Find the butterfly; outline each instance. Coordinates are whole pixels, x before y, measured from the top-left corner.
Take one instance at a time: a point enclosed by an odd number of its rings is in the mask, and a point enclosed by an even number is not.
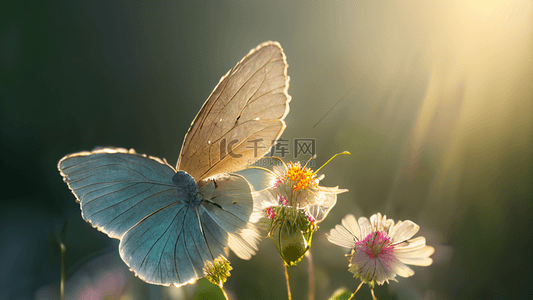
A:
[[[83,218],[111,238],[120,239],[119,252],[122,259],[139,278],[153,284],[179,286],[194,282],[203,276],[202,270],[206,261],[211,261],[231,249],[239,258],[248,259],[256,252],[260,237],[257,227],[253,223],[255,219],[254,201],[252,195],[252,188],[245,178],[235,172],[243,169],[267,153],[286,127],[284,120],[289,111],[289,104],[287,66],[285,54],[278,42],[265,42],[249,52],[239,63],[222,77],[192,123],[185,137],[176,168],[156,157],[138,154],[133,149],[107,148],[67,155],[58,162],[58,169],[80,205]]]

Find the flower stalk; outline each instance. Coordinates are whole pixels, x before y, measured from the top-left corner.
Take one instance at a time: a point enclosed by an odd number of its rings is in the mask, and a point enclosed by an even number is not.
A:
[[[289,276],[287,268],[287,263],[286,265],[285,260],[283,264],[284,268],[286,281],[288,297],[288,300],[292,300],[291,291],[290,287]]]
[[[355,293],[352,293],[348,300],[351,300],[359,290],[362,286],[364,282],[361,282],[357,288],[354,292]]]
[[[309,300],[314,300],[315,298],[315,293],[314,295],[315,290],[315,286],[314,267],[313,259],[312,257],[311,250],[310,248],[306,254],[306,256],[308,260],[308,266],[309,286]]]
[[[60,242],[61,256],[61,270],[60,289],[60,299],[63,300],[64,300],[64,290],[65,282],[66,262],[66,248],[64,244],[65,243]]]

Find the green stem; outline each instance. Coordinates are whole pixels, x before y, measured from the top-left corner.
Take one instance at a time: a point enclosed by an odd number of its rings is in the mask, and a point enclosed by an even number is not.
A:
[[[309,300],[314,300],[315,296],[314,294],[315,290],[315,284],[314,269],[313,258],[312,260],[311,250],[309,249],[306,255],[308,260],[309,289]]]
[[[286,282],[288,295],[288,300],[292,300],[290,286],[289,281],[289,277],[286,263],[284,261],[283,263],[285,271]]]
[[[375,296],[373,288],[371,288],[371,293],[373,300],[377,300],[377,298]]]
[[[60,289],[60,299],[63,300],[64,300],[64,290],[65,272],[66,267],[65,269],[66,262],[65,264],[66,249],[65,245],[62,243],[60,243],[61,253],[61,270]]]
[[[229,299],[225,291],[224,291],[222,283],[219,285],[219,286],[223,294],[224,298],[224,299],[229,300]]]
[[[363,282],[361,282],[361,283],[358,287],[353,294],[351,294],[350,298],[347,300],[351,300],[354,296],[359,290],[363,284]]]

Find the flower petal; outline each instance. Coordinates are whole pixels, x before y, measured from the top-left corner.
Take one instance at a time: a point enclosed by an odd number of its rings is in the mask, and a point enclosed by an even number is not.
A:
[[[383,227],[382,224],[383,218],[381,214],[379,213],[375,214],[370,217],[370,222],[373,228],[373,231],[381,231],[382,227]],[[386,220],[386,215],[385,218]]]
[[[391,260],[386,260],[378,259],[377,261],[375,273],[374,277],[375,277],[376,282],[380,285],[384,284],[385,282],[389,283],[389,280],[393,280],[396,275],[396,273],[393,266],[397,263],[395,259]]]
[[[421,266],[428,266],[432,264],[432,259],[428,257],[433,254],[435,250],[433,247],[425,245],[425,239],[422,237],[420,237],[403,243],[409,243],[405,246],[397,248],[395,247],[394,255],[402,262],[406,264]],[[413,244],[409,242],[414,241]]]
[[[415,272],[410,268],[398,260],[396,260],[392,265],[392,267],[395,273],[400,276],[406,278],[404,277],[409,277],[413,275],[414,275]]]
[[[387,219],[387,220],[384,226],[384,230],[390,238],[391,229],[394,227],[394,220],[391,219]]]
[[[354,248],[357,241],[357,240],[356,236],[351,233],[348,229],[341,225],[336,225],[335,229],[331,229],[329,234],[326,234],[328,241],[339,246],[347,248]]]
[[[394,225],[394,220],[390,219],[387,219],[386,215],[383,215],[383,216],[379,213],[375,214],[370,217],[370,222],[373,228],[373,231],[383,231],[387,233],[390,237],[390,230]]]
[[[373,232],[373,229],[370,222],[369,221],[366,217],[362,217],[358,219],[359,227],[360,227],[361,237],[363,237],[363,238],[367,236]]]
[[[357,222],[355,218],[352,214],[348,214],[343,218],[341,222],[344,227],[353,235],[359,240],[361,239],[361,232]]]
[[[338,189],[338,187],[328,187],[318,186],[317,189],[310,188],[303,191],[301,193],[298,197],[298,203],[301,208],[305,208],[319,223],[324,219],[325,219],[329,212],[333,207],[336,203],[337,198],[337,194],[349,191],[345,189]]]
[[[420,227],[416,224],[413,222],[408,220],[406,221],[398,221],[398,222],[392,229],[391,227],[390,234],[391,242],[393,245],[406,240],[410,238],[415,235],[418,231]]]
[[[395,245],[394,246],[395,252],[402,251],[410,251],[418,249],[424,247],[426,244],[426,240],[424,237],[420,236],[410,240],[401,242]]]
[[[353,273],[355,277],[359,277],[362,281],[366,282],[370,282],[374,279],[376,264],[377,259],[371,258],[366,254],[362,251],[356,251],[353,253],[349,269],[349,271]]]
[[[428,257],[422,258],[418,257],[414,258],[402,258],[398,257],[398,258],[402,263],[411,265],[420,266],[429,266],[431,265],[433,261],[432,259]],[[426,246],[431,249],[426,249],[432,252],[434,251],[433,247],[429,246]]]
[[[418,257],[423,258],[431,256],[434,252],[434,248],[430,246],[423,246],[423,247],[416,249],[411,250],[395,251],[395,256],[399,258],[411,258]]]

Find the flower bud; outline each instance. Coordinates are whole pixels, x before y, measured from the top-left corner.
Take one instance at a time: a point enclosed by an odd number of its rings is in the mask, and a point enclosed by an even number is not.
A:
[[[303,257],[309,249],[311,245],[311,239],[316,227],[302,210],[291,207],[277,207],[278,212],[272,223],[272,227],[270,232],[270,236],[273,240],[282,258],[288,266],[296,265]]]

